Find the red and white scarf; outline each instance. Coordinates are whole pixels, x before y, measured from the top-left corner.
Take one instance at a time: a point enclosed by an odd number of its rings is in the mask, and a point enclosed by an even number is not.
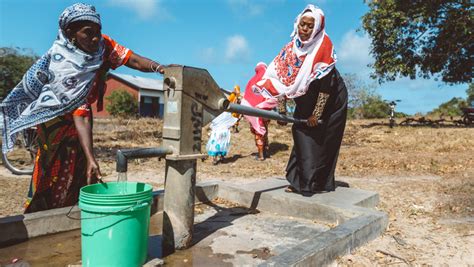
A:
[[[292,39],[281,51],[269,65],[262,79],[253,88],[255,92],[259,92],[266,98],[273,98],[284,95],[288,98],[295,98],[304,95],[307,91],[310,83],[316,79],[321,79],[333,69],[337,60],[333,45],[325,31],[325,20],[323,11],[319,8],[313,5],[309,5],[295,18],[294,29],[291,35]],[[302,16],[309,16],[314,18],[315,24],[310,38],[306,41],[301,41],[298,32],[298,25]]]

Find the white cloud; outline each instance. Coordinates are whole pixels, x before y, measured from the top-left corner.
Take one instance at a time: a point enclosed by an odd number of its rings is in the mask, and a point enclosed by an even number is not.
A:
[[[424,79],[419,77],[413,80],[406,77],[399,77],[394,81],[388,81],[382,84],[377,85],[377,92],[381,95],[383,99],[391,100],[400,99],[401,101],[397,106],[397,110],[410,114],[421,112],[425,113],[437,107],[443,102],[450,100],[453,97],[465,96],[466,85],[450,86],[434,79]],[[370,54],[370,50],[371,40],[368,35],[362,35],[355,32],[355,29],[344,34],[341,43],[336,51],[338,58],[337,67],[341,73],[355,73],[357,77],[368,83],[375,82],[368,76],[374,70],[366,65],[373,63],[374,59]]]
[[[208,64],[233,64],[245,62],[249,59],[250,55],[250,50],[247,39],[241,35],[237,34],[225,38],[221,38],[226,41],[222,43],[215,47],[212,46],[203,48],[199,50],[197,56],[203,63]]]
[[[344,72],[351,72],[367,74],[371,72],[371,68],[367,67],[368,64],[374,62],[373,58],[370,54],[370,47],[371,41],[368,35],[362,35],[358,34],[353,30],[352,30],[344,34],[340,47],[336,51],[338,58],[338,64],[343,71]]]
[[[139,18],[144,20],[160,18],[158,19],[166,19],[171,17],[171,16],[162,5],[160,0],[109,0],[108,3],[113,6],[116,6],[132,10],[137,14]]]
[[[259,15],[263,13],[263,6],[255,3],[257,1],[243,0],[228,0],[228,3],[233,11],[236,13],[241,14],[245,14],[248,16],[255,16]]]
[[[227,39],[226,44],[225,55],[225,59],[229,61],[243,59],[248,59],[250,50],[249,49],[248,43],[245,37],[241,35],[235,35],[228,38]]]
[[[208,64],[212,64],[216,62],[217,58],[217,53],[215,48],[211,47],[206,47],[208,48],[205,48],[200,51],[199,52],[199,57],[204,63]]]

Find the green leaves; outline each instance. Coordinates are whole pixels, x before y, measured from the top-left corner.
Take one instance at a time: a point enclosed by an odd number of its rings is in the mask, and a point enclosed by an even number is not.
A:
[[[368,13],[363,16],[363,28],[372,38],[371,54],[375,57],[373,78],[377,78],[380,83],[393,80],[399,77],[409,77],[413,79],[418,76],[426,78],[431,77],[441,77],[443,82],[452,84],[470,82],[472,78],[474,46],[473,29],[473,5],[467,0],[386,0],[384,1],[372,1],[368,3],[370,9]]]
[[[28,49],[15,48],[5,47],[0,47],[0,98],[4,98],[21,80],[24,74],[39,57],[33,53]]]
[[[384,101],[382,99],[380,95],[376,93],[375,88],[373,84],[366,84],[358,78],[356,74],[344,74],[344,80],[348,90],[349,98],[349,108],[348,112],[349,118],[363,119],[376,118],[384,118],[388,117],[390,110],[389,105]]]
[[[128,117],[137,115],[138,109],[137,101],[134,96],[129,93],[123,89],[116,89],[105,99],[109,100],[105,107],[108,113],[115,117]]]

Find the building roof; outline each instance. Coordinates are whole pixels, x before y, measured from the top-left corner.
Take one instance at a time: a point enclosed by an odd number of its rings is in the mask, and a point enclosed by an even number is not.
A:
[[[139,89],[145,89],[163,91],[163,81],[158,79],[154,79],[136,76],[135,75],[131,75],[115,73],[109,73],[109,77],[113,77]]]

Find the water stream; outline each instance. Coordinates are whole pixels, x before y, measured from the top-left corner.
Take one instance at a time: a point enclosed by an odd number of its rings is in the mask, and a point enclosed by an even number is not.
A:
[[[127,183],[126,183],[128,178],[127,177],[127,172],[118,172],[118,177],[117,181],[118,185],[119,193],[120,194],[124,195],[127,194]]]

